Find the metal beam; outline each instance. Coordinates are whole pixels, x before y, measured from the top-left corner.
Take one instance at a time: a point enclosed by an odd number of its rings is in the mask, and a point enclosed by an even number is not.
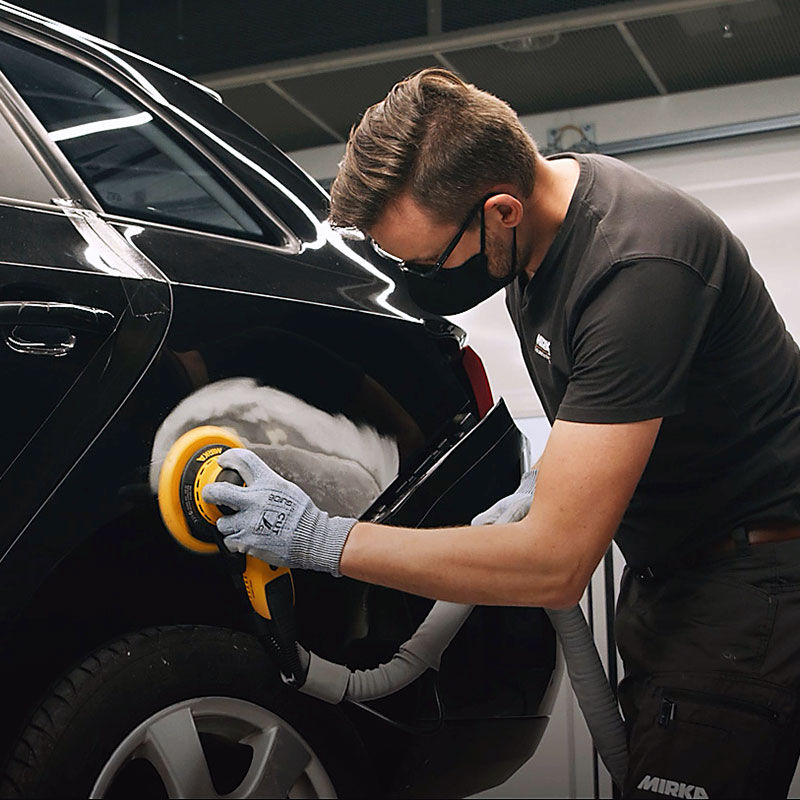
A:
[[[310,120],[340,143],[346,140],[332,127],[283,88],[274,81],[269,80],[265,82],[268,87]]]
[[[427,33],[429,37],[438,35],[442,33],[442,0],[427,0]]]
[[[433,35],[367,46],[317,55],[267,63],[262,65],[194,76],[197,81],[219,90],[235,88],[250,84],[310,75],[398,60],[418,58],[458,50],[485,46],[518,38],[552,34],[606,26],[660,16],[690,12],[720,6],[720,0],[626,0],[605,5],[545,15]],[[753,0],[727,0],[726,6],[742,4]]]
[[[624,22],[617,22],[615,26],[641,67],[648,77],[660,95],[664,95],[668,94],[668,90],[662,81],[647,57]]]
[[[437,52],[432,55],[439,61],[439,63],[447,69],[457,74],[460,72],[450,60],[449,58],[442,54]]]
[[[676,146],[721,140],[745,135],[774,132],[800,128],[800,113],[743,122],[712,126],[677,132],[597,144],[596,151],[608,155],[621,155]]]

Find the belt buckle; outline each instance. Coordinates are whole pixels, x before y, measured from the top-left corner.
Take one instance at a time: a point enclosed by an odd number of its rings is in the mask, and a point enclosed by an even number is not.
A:
[[[736,555],[739,557],[747,557],[751,556],[750,542],[747,529],[740,525],[731,532],[730,537],[734,544]]]

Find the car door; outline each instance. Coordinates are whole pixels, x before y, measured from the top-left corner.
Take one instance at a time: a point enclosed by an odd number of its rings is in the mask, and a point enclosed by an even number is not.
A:
[[[3,508],[3,525],[0,534],[0,574],[3,559],[39,509],[116,410],[142,372],[163,337],[169,318],[169,285],[146,259],[84,202],[73,174],[55,157],[41,122],[18,94],[21,42],[3,33],[0,37],[0,175],[0,404],[5,427],[0,457],[0,502]],[[14,581],[0,581],[2,592],[11,591]]]

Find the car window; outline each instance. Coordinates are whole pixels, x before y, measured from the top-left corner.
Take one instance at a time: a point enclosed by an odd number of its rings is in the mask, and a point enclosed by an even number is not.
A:
[[[209,164],[205,164],[161,122],[112,83],[67,59],[30,44],[23,44],[2,36],[0,40],[0,67],[107,212],[228,234],[264,240],[271,244],[283,244],[284,236],[277,230],[265,232],[241,199],[235,198]]]
[[[169,73],[157,65],[139,59],[135,54],[127,53],[126,58],[170,103],[185,111],[191,118],[205,145],[219,162],[240,180],[273,213],[302,240],[313,241],[318,237],[317,225],[309,220],[310,215],[321,221],[328,216],[328,196],[312,179],[247,122],[205,90],[187,80]],[[264,179],[261,170],[277,180],[280,184]],[[226,146],[220,146],[217,139],[224,141]]]

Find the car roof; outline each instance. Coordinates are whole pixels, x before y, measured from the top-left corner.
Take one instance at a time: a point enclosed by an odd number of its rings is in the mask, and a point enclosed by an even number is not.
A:
[[[19,6],[0,0],[0,19],[47,36],[51,39],[80,49],[89,53],[108,67],[123,74],[143,91],[159,100],[160,93],[152,81],[153,72],[162,73],[164,79],[183,81],[204,92],[219,102],[223,102],[221,96],[215,91],[165,66],[123,48],[116,44]],[[136,68],[138,63],[150,67],[147,78]]]

